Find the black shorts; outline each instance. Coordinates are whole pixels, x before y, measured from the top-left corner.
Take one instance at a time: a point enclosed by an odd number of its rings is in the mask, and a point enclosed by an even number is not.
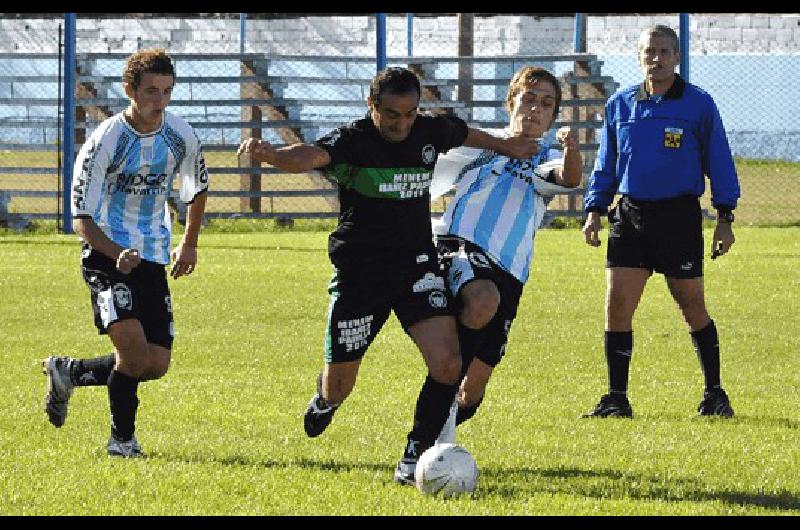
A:
[[[110,325],[118,321],[128,319],[138,319],[142,326],[148,342],[170,349],[173,341],[173,320],[171,300],[164,265],[144,260],[127,275],[117,271],[115,261],[84,244],[81,261],[82,275],[91,292],[91,302],[94,314],[94,322],[100,334],[106,334]]]
[[[454,316],[453,300],[447,293],[445,282],[432,244],[429,249],[385,267],[371,271],[360,270],[357,274],[341,270],[336,271],[329,285],[330,301],[325,342],[325,362],[330,363],[346,362],[361,359],[393,310],[405,331],[415,323],[437,316]]]
[[[483,328],[478,345],[461,344],[462,360],[466,364],[474,356],[490,366],[495,367],[501,360],[504,355],[511,325],[516,316],[524,285],[516,278],[493,262],[480,246],[460,238],[449,236],[444,238],[438,238],[437,248],[445,273],[450,294],[456,299],[456,309],[460,308],[460,292],[467,283],[479,279],[487,279],[494,283],[500,293],[500,302],[494,318]]]
[[[672,199],[656,201],[639,201],[623,196],[609,213],[609,238],[607,252],[607,267],[625,267],[642,268],[661,273],[668,277],[683,279],[695,278],[703,276],[703,247],[702,214],[698,197],[684,196]]]

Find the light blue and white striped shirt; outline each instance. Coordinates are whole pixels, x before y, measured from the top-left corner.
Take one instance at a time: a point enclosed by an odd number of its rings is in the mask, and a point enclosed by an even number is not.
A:
[[[545,182],[533,172],[537,166],[563,158],[561,152],[540,144],[539,153],[527,160],[511,159],[491,151],[482,151],[471,148],[458,148],[441,156],[434,172],[434,182],[441,163],[443,171],[449,165],[462,164],[454,184],[456,191],[455,197],[446,209],[437,232],[455,235],[470,241],[481,247],[496,264],[524,283],[528,279],[533,253],[533,238],[542,221],[546,208],[544,195],[553,193],[553,188],[568,189]]]
[[[171,221],[166,202],[176,174],[180,175],[180,199],[187,204],[208,188],[208,174],[203,157],[201,144],[190,125],[181,118],[165,112],[161,128],[154,132],[145,134],[139,133],[128,124],[121,112],[102,122],[83,145],[75,162],[71,195],[72,217],[89,216],[110,239],[124,248],[136,248],[143,259],[168,265],[171,230]]]

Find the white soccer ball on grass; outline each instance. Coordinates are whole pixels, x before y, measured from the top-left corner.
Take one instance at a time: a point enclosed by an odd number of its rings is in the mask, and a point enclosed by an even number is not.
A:
[[[465,494],[472,494],[476,488],[479,474],[479,470],[475,458],[464,448],[453,443],[435,444],[422,454],[417,463],[415,473],[415,483],[420,492],[424,494],[439,495],[445,498]]]

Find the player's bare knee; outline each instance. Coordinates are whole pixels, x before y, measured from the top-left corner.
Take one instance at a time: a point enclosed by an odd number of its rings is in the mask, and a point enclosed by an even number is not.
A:
[[[159,379],[165,376],[169,370],[170,362],[169,360],[158,360],[150,363],[146,371],[142,376],[148,380],[154,380]]]
[[[429,367],[430,374],[433,379],[441,383],[451,385],[457,383],[460,377],[461,367],[462,362],[459,356],[448,356],[448,357],[440,359],[432,363]]]
[[[469,304],[465,306],[461,313],[460,318],[462,324],[467,327],[473,329],[481,329],[487,325],[494,317],[497,311],[499,304],[499,294],[495,297],[490,295],[489,296],[472,299]]]
[[[140,359],[120,359],[115,366],[115,370],[134,378],[141,379],[145,378],[149,368],[146,362]]]
[[[494,317],[501,301],[499,292],[494,283],[487,281],[470,283],[464,291],[464,307],[458,317],[463,325],[472,329],[481,329],[487,325]]]
[[[634,310],[629,301],[622,297],[609,297],[606,301],[606,324],[607,330],[614,331],[622,331],[629,330],[632,324]]]

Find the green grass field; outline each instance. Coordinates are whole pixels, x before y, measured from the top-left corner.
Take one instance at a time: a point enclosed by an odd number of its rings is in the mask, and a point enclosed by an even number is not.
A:
[[[103,451],[109,432],[108,398],[104,388],[79,388],[72,397],[67,425],[55,430],[42,410],[46,383],[38,361],[49,354],[89,357],[110,352],[110,342],[93,329],[88,292],[78,272],[79,248],[75,236],[0,235],[0,341],[4,362],[0,377],[0,515],[56,514],[469,515],[800,515],[800,374],[798,367],[800,316],[800,228],[737,228],[733,254],[706,263],[706,298],[721,335],[724,382],[737,414],[733,420],[699,419],[694,414],[702,392],[701,372],[685,328],[660,276],[650,281],[635,321],[635,345],[629,389],[635,420],[580,420],[577,416],[592,407],[607,387],[603,354],[604,250],[585,246],[578,230],[545,230],[538,236],[534,268],[511,333],[507,356],[495,373],[481,411],[458,430],[458,441],[474,454],[482,471],[475,497],[443,501],[391,483],[392,470],[401,453],[424,372],[423,362],[393,316],[367,354],[356,389],[323,436],[306,439],[301,418],[321,366],[329,274],[325,231],[202,235],[197,273],[171,283],[176,320],[173,368],[163,380],[141,384],[137,435],[149,458],[131,461],[111,460]]]

